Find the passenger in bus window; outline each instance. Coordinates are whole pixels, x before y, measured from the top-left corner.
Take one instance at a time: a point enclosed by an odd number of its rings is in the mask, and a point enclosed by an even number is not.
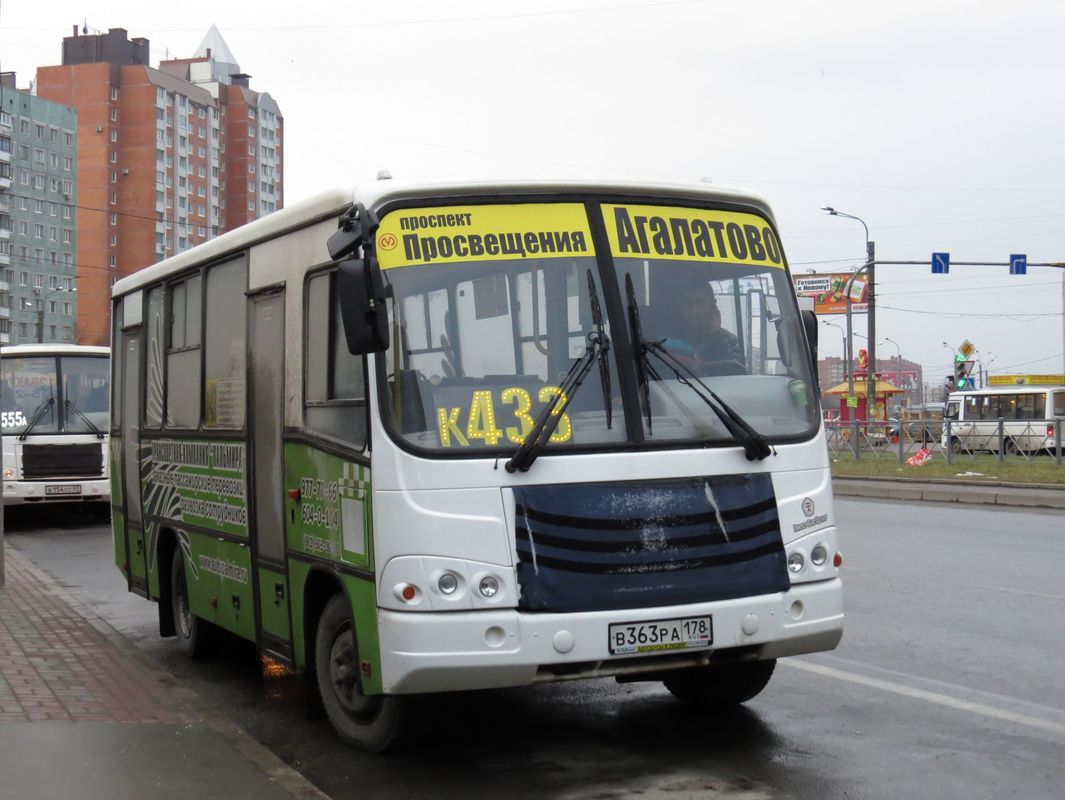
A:
[[[699,367],[712,367],[723,362],[732,365],[731,369],[710,369],[712,373],[735,372],[744,364],[743,353],[736,335],[722,326],[721,313],[718,307],[713,287],[709,283],[701,282],[681,295],[679,313],[674,316],[675,332],[670,334],[664,343],[671,353],[700,373]]]

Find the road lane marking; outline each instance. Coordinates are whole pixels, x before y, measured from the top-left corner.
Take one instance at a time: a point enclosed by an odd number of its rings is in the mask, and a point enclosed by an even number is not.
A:
[[[950,708],[1046,731],[1065,736],[1065,724],[1058,723],[980,703],[965,700],[940,693],[916,688],[900,683],[870,677],[809,662],[789,659],[778,662],[779,664],[825,677],[841,680],[902,696],[921,700]]]
[[[1065,595],[1022,590],[1009,587],[995,586],[988,586],[984,588],[1000,591],[1019,594],[1027,596],[1056,600],[1065,600]]]

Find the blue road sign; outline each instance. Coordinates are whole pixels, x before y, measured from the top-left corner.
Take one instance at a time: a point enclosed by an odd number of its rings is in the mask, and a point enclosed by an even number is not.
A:
[[[931,270],[932,274],[949,274],[950,254],[943,252],[937,253],[932,253]]]
[[[1011,275],[1025,275],[1027,271],[1027,267],[1026,254],[1011,254],[1009,262],[1009,271]]]

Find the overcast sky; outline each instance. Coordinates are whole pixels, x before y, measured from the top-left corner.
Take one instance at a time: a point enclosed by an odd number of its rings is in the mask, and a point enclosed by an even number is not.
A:
[[[702,180],[757,190],[773,205],[793,273],[854,268],[864,260],[865,234],[860,223],[820,213],[825,204],[865,219],[880,260],[928,260],[933,251],[949,251],[952,261],[1006,261],[1011,253],[1025,253],[1031,262],[1065,261],[1065,3],[1060,0],[895,0],[888,2],[809,0],[504,0],[242,3],[47,0],[4,4],[0,10],[0,69],[17,71],[19,87],[29,84],[37,66],[60,63],[62,38],[77,24],[101,31],[118,26],[151,41],[151,61],[192,55],[211,24],[216,24],[255,89],[271,93],[285,115],[285,199],[289,204],[333,185],[372,179],[381,168],[397,177],[604,177],[687,181]],[[1011,277],[1005,267],[953,267],[949,276],[931,276],[928,265],[878,267],[877,335],[881,358],[901,354],[926,366],[926,381],[948,374],[952,353],[942,345],[973,341],[993,374],[1063,372],[1063,270],[1032,267],[1026,277]],[[841,355],[843,317],[832,317],[840,330],[822,326],[821,354]],[[854,329],[865,334],[866,316],[857,315]]]

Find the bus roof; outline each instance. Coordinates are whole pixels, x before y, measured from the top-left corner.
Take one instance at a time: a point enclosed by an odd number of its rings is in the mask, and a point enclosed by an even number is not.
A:
[[[14,356],[18,357],[40,355],[94,355],[109,356],[111,350],[107,347],[70,344],[42,344],[33,343],[7,346],[0,349],[0,353],[3,357]]]
[[[356,202],[372,209],[396,201],[423,198],[464,198],[472,196],[578,194],[631,195],[667,200],[716,201],[750,205],[773,222],[772,213],[766,201],[755,193],[703,183],[668,183],[578,180],[532,181],[402,181],[383,179],[360,184],[356,187],[336,188],[324,191],[293,205],[258,219],[165,260],[146,267],[116,282],[111,292],[117,297],[193,266],[218,259],[260,242],[333,216],[337,217]]]

